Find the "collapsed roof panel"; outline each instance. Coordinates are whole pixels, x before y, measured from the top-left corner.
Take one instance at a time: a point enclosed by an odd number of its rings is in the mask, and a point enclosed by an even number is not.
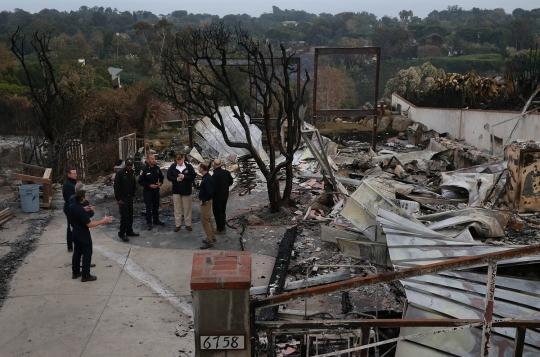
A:
[[[402,280],[409,304],[404,318],[441,318],[482,319],[485,307],[486,274],[456,270]],[[416,230],[416,221],[404,224],[403,217],[381,209],[377,218],[386,235],[390,258],[396,269],[433,263],[450,259],[488,253],[515,248],[517,246],[494,246],[476,242],[461,242],[451,239],[436,237],[437,233],[412,235]],[[396,357],[408,357],[414,353],[427,356],[476,356],[480,355],[481,328],[472,328],[415,338],[411,340],[398,342]],[[496,277],[496,284],[494,310],[494,318],[506,318],[540,312],[540,282],[518,278]],[[490,356],[511,356],[514,348],[515,329],[493,327],[491,342],[495,348],[490,350]],[[526,335],[524,356],[536,356],[540,354],[540,332],[528,329]],[[518,263],[540,263],[540,257],[531,256],[500,262],[499,266]],[[433,328],[401,328],[400,336],[437,330]],[[528,319],[540,319],[539,315]],[[492,217],[498,216],[488,211]]]
[[[213,156],[218,157],[222,152],[230,155],[241,156],[250,154],[247,149],[229,147],[226,143],[222,132],[212,124],[210,118],[206,117],[196,123],[195,127],[197,134],[194,139],[196,143]],[[239,120],[235,118],[231,107],[220,107],[219,111],[223,119],[225,127],[225,131],[230,140],[234,142],[238,142],[247,143],[246,134]],[[268,162],[269,158],[262,145],[262,132],[255,124],[248,124],[252,142],[254,146],[263,160]]]

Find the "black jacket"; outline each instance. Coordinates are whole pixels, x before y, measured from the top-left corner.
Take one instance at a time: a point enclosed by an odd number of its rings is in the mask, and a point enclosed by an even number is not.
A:
[[[152,168],[147,164],[141,169],[140,176],[139,175],[138,183],[146,189],[151,191],[150,185],[159,183],[157,182],[163,183],[164,177],[160,169],[156,163]]]
[[[229,186],[233,185],[233,180],[232,176],[228,170],[225,170],[220,167],[214,170],[212,177],[213,182],[214,186],[214,200],[227,200],[229,195]]]
[[[122,197],[136,197],[136,184],[135,173],[133,170],[129,174],[125,168],[120,171],[116,173],[114,183],[114,192],[116,200],[118,201],[122,199]]]
[[[69,198],[73,195],[75,194],[75,188],[76,180],[68,178],[64,181],[62,189],[62,193],[64,201],[64,212],[67,212],[67,210],[69,206]]]
[[[172,190],[173,194],[179,194],[183,196],[188,196],[192,194],[192,188],[194,180],[196,176],[195,170],[191,164],[185,162],[186,168],[181,172],[184,176],[183,180],[179,182],[177,178],[180,173],[180,171],[176,168],[177,164],[173,163],[169,168],[167,172],[167,179],[172,182]]]
[[[200,185],[199,196],[199,200],[203,202],[204,203],[208,201],[213,199],[214,193],[214,187],[212,179],[212,177],[209,173],[205,173],[207,174],[203,175],[202,180]]]

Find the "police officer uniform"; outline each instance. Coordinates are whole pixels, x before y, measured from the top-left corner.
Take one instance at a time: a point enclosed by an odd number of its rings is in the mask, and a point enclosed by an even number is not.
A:
[[[136,181],[134,169],[129,170],[125,168],[116,173],[114,184],[114,191],[116,199],[119,204],[120,220],[120,226],[118,236],[125,242],[130,240],[125,236],[137,236],[140,234],[133,232],[133,220],[134,212],[133,205],[136,199]],[[134,161],[131,157],[125,160],[125,167],[133,167]]]
[[[89,281],[90,273],[90,267],[93,247],[92,246],[92,241],[89,229],[87,225],[91,222],[89,215],[82,204],[77,202],[69,206],[68,210],[69,210],[70,223],[73,229],[73,241],[74,249],[72,261],[72,278],[75,279],[81,275],[81,256],[82,258],[82,281]]]
[[[161,220],[160,222],[158,213],[160,198],[160,187],[152,188],[149,186],[158,183],[163,184],[164,180],[164,177],[157,163],[152,168],[146,162],[140,173],[138,183],[144,187],[143,192],[143,196],[146,207],[146,221],[148,225],[148,230],[152,229],[152,223],[155,225],[165,225]]]

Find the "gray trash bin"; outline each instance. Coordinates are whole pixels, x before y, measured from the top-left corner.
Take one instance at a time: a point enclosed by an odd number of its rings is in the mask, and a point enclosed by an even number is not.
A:
[[[23,212],[30,213],[35,212],[39,212],[39,185],[35,184],[29,184],[25,185],[21,185],[19,188],[20,197],[21,201],[21,208]]]

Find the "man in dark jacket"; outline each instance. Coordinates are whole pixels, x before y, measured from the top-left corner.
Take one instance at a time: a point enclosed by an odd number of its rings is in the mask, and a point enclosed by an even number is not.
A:
[[[155,156],[152,154],[147,154],[147,163],[141,170],[138,182],[140,185],[144,187],[143,192],[143,196],[146,207],[146,221],[148,226],[148,230],[152,230],[153,226],[152,223],[155,225],[165,225],[159,218],[160,188],[164,181],[164,177],[159,167],[156,163]]]
[[[129,240],[128,236],[139,236],[139,233],[133,232],[133,205],[136,200],[136,183],[135,174],[133,170],[133,164],[134,162],[132,158],[127,158],[125,161],[125,168],[115,174],[114,189],[115,197],[119,206],[120,216],[120,226],[118,235],[123,242],[128,242]]]
[[[69,199],[71,196],[75,194],[75,185],[77,181],[77,173],[76,169],[68,168],[66,172],[67,177],[63,184],[62,190],[63,200],[64,198],[63,212],[65,213],[67,220],[67,231],[66,235],[67,247],[68,252],[73,252],[73,244],[72,233],[71,229],[68,215]]]
[[[206,163],[201,163],[199,166],[199,172],[202,176],[202,180],[200,186],[199,196],[200,204],[201,220],[207,237],[200,249],[208,249],[214,246],[214,226],[211,217],[212,201],[214,193],[214,189],[212,177],[208,172],[209,168]]]
[[[174,208],[175,224],[174,232],[178,232],[181,228],[182,216],[183,213],[187,231],[192,231],[192,196],[192,187],[196,174],[192,165],[186,162],[182,154],[176,154],[176,163],[172,164],[167,171],[167,179],[172,182],[172,187]]]
[[[233,183],[233,179],[229,171],[222,168],[222,162],[217,158],[214,162],[214,171],[212,177],[214,188],[214,194],[212,208],[216,223],[216,234],[225,234],[226,214],[226,209],[229,192],[229,188]]]
[[[75,184],[75,194],[70,197],[68,203],[68,210],[70,206],[76,203],[76,198],[75,200],[76,193],[80,191],[85,190],[85,186],[83,182],[79,181]],[[84,209],[87,213],[90,219],[94,216],[95,212],[95,206],[90,205],[89,201],[86,199],[82,204],[82,205]],[[89,267],[95,267],[96,265],[92,263]],[[70,215],[68,211],[68,221],[70,220]],[[70,226],[72,229],[71,223],[70,221]],[[75,242],[72,243],[75,245]],[[74,253],[75,255],[75,251],[74,249]]]
[[[90,268],[92,252],[92,241],[89,229],[105,223],[112,222],[113,218],[112,216],[106,217],[99,221],[91,222],[90,217],[82,205],[85,200],[86,202],[86,194],[83,189],[75,194],[75,199],[76,203],[69,206],[68,211],[69,218],[73,228],[73,234],[74,252],[72,260],[72,279],[76,279],[82,275],[81,282],[95,281],[97,278],[90,274]],[[82,259],[82,273],[81,270],[81,257]]]

